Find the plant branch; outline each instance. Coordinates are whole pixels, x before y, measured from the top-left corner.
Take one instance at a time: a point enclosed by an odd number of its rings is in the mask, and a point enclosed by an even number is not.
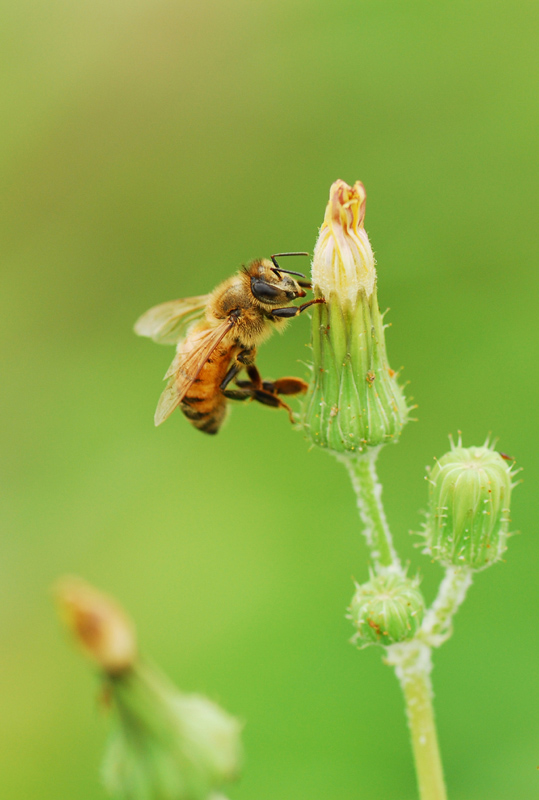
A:
[[[472,570],[467,566],[449,566],[439,589],[438,594],[432,606],[425,615],[419,636],[427,644],[432,647],[438,647],[452,635],[452,619],[465,598],[468,589],[472,582]]]
[[[408,643],[396,644],[387,648],[387,663],[394,666],[403,692],[415,763],[420,800],[447,800],[447,796],[436,730],[432,700],[432,690],[430,674],[432,668],[430,647],[416,640]]]
[[[376,572],[392,571],[402,575],[404,574],[399,558],[394,548],[391,535],[381,500],[382,487],[378,480],[375,466],[379,448],[372,448],[364,456],[348,455],[336,456],[347,468],[356,495],[359,514],[364,527],[363,531],[373,560]]]

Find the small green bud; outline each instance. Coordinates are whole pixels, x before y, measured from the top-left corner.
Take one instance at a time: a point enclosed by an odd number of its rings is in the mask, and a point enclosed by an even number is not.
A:
[[[349,611],[349,616],[357,630],[353,640],[359,646],[364,647],[370,644],[390,645],[412,639],[421,625],[425,608],[424,599],[418,587],[418,581],[407,578],[394,573],[387,573],[375,577],[371,575],[369,582],[357,586]]]
[[[489,446],[464,448],[459,440],[458,446],[452,445],[451,450],[438,460],[428,474],[429,488],[429,503],[424,533],[426,541],[426,552],[444,565],[467,566],[477,570],[482,569],[499,560],[506,549],[513,472],[507,461]]]
[[[139,668],[110,682],[112,699],[117,710],[117,724],[105,760],[103,772],[105,784],[113,797],[123,800],[208,800],[213,790],[237,777],[241,760],[240,732],[241,728],[239,722],[205,697],[181,693],[153,668]]]
[[[313,288],[316,296],[325,298],[326,303],[314,306],[312,320],[313,374],[305,405],[303,421],[307,434],[316,445],[341,453],[352,451],[360,453],[397,439],[408,416],[408,407],[394,372],[389,366],[386,353],[383,320],[378,307],[374,256],[364,226],[366,195],[363,185],[358,181],[352,188],[343,181],[336,181],[332,186],[324,220],[315,249],[312,270]]]

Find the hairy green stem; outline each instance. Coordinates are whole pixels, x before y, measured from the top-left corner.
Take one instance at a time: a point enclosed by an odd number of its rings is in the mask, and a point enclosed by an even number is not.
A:
[[[411,642],[393,645],[387,649],[388,663],[394,666],[403,692],[415,764],[420,800],[447,800],[447,797],[433,711],[430,673],[432,668],[430,647],[416,640]]]
[[[404,574],[399,558],[394,548],[391,535],[381,500],[382,487],[378,480],[375,466],[379,448],[374,448],[363,456],[351,455],[336,456],[347,468],[356,494],[358,510],[364,527],[363,531],[377,572],[390,571]]]
[[[422,640],[432,647],[438,647],[452,635],[452,619],[465,598],[468,589],[472,581],[472,569],[467,566],[449,566],[439,589],[438,594],[432,606],[425,616],[419,636]]]
[[[434,604],[425,617],[419,637],[411,641],[387,647],[388,663],[394,666],[403,692],[415,764],[420,800],[447,800],[441,760],[434,717],[430,674],[432,669],[431,647],[440,645],[451,634],[451,622],[454,614],[464,599],[466,591],[471,582],[471,570],[465,567],[449,567]],[[382,488],[376,474],[376,460],[379,450],[374,448],[363,456],[351,455],[338,456],[348,470],[357,499],[358,510],[364,527],[364,533],[377,573],[396,572],[401,575],[405,574],[394,547],[381,499]]]

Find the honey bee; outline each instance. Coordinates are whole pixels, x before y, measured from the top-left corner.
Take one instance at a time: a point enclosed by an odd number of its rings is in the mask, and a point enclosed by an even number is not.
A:
[[[285,256],[309,255],[305,253],[278,253],[267,259],[257,259],[220,284],[209,294],[167,302],[152,308],[139,318],[135,325],[135,332],[159,343],[177,345],[176,355],[165,377],[168,382],[159,400],[154,419],[156,425],[161,425],[177,407],[197,429],[209,434],[218,433],[227,413],[228,400],[253,400],[269,406],[286,409],[293,423],[292,411],[280,397],[306,392],[307,384],[299,378],[288,377],[273,381],[263,381],[255,364],[257,348],[277,328],[283,329],[288,318],[296,316],[315,303],[325,302],[320,298],[310,300],[297,307],[289,305],[294,299],[306,297],[305,289],[312,287],[303,274],[281,268],[276,259]],[[246,369],[248,380],[237,380],[241,369]],[[235,378],[236,388],[227,388]]]

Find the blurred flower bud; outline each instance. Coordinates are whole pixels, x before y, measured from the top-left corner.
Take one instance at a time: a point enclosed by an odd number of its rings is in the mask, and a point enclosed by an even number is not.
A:
[[[451,450],[438,460],[429,473],[429,503],[424,533],[426,541],[426,552],[445,565],[461,566],[466,565],[476,570],[484,568],[498,560],[506,549],[513,472],[510,466],[499,453],[487,446],[464,448],[459,440],[458,446],[452,445]]]
[[[120,800],[224,800],[218,791],[223,784],[237,777],[241,760],[240,723],[214,703],[202,696],[180,693],[156,668],[141,664],[137,657],[133,625],[116,602],[78,578],[66,578],[58,584],[56,591],[60,614],[84,651],[103,670],[106,681],[106,693],[113,710],[116,724],[104,763],[104,781],[111,794]]]
[[[407,578],[394,573],[388,573],[374,577],[371,575],[369,582],[357,586],[349,611],[349,617],[358,631],[352,640],[362,648],[370,644],[390,645],[412,639],[420,627],[424,615],[425,605],[422,595],[418,588],[418,581]]]
[[[109,675],[117,675],[131,668],[136,660],[136,638],[133,624],[124,612],[113,599],[97,590],[79,578],[67,577],[58,583],[55,593],[60,615],[84,652],[91,659]]]
[[[313,355],[313,375],[305,406],[304,421],[306,431],[314,443],[340,453],[351,451],[362,453],[369,447],[374,447],[397,440],[408,415],[406,401],[387,360],[382,317],[378,307],[374,258],[368,237],[363,227],[367,194],[359,181],[352,188],[340,179],[331,186],[329,201],[314,253],[312,271],[313,288],[316,296],[325,298],[326,303],[313,306],[312,329]]]
[[[182,694],[153,668],[139,668],[111,683],[112,699],[117,710],[117,724],[104,764],[104,779],[107,788],[113,796],[125,800],[208,800],[219,797],[214,791],[238,776],[241,761],[240,722],[203,696]]]

